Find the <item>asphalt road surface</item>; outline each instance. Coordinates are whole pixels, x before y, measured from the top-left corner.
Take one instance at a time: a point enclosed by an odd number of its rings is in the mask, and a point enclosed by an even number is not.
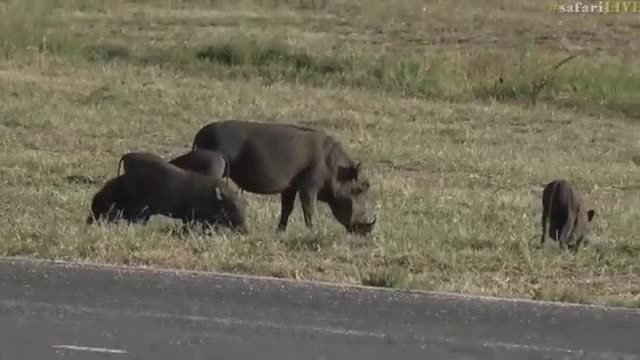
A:
[[[599,359],[640,359],[640,311],[478,298],[451,295],[402,292],[254,278],[180,272],[90,267],[6,259],[0,261],[0,360],[78,359],[87,360],[101,359],[170,360],[205,359],[294,359],[298,360],[327,359],[369,360],[374,359],[435,359],[439,360],[478,359]]]

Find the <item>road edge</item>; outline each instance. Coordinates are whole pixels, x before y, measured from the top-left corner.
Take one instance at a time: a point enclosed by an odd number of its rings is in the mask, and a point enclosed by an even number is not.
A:
[[[369,292],[381,292],[405,294],[475,301],[489,303],[524,303],[557,308],[579,308],[604,311],[620,311],[640,314],[640,309],[620,306],[613,306],[540,300],[512,297],[514,298],[459,293],[443,291],[378,287],[365,285],[312,280],[300,280],[288,278],[279,278],[262,275],[255,275],[210,271],[178,269],[165,267],[120,265],[87,261],[56,260],[15,256],[0,256],[0,262],[4,263],[47,266],[69,267],[90,269],[100,271],[124,271],[132,273],[162,274],[185,275],[191,276],[227,278],[260,282],[267,282],[294,285],[310,285],[318,288],[331,289],[341,288]]]

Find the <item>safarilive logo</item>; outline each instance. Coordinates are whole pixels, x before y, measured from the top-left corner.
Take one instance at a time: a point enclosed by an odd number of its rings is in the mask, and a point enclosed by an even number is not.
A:
[[[581,2],[577,2],[570,4],[563,4],[558,1],[553,1],[551,4],[550,9],[552,13],[589,13],[600,14],[635,13],[640,14],[640,1],[599,1],[598,3],[586,4]]]

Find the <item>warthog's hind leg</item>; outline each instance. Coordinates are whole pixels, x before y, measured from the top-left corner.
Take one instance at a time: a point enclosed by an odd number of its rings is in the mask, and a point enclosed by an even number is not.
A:
[[[548,210],[545,208],[543,208],[543,212],[541,221],[542,225],[542,234],[540,240],[539,248],[541,248],[544,246],[546,239],[548,229],[547,228],[547,222],[546,220],[548,216]]]

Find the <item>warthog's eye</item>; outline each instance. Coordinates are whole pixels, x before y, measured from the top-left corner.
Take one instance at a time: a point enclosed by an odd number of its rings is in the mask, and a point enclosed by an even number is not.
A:
[[[355,182],[352,189],[352,193],[355,195],[359,195],[365,192],[369,189],[370,185],[368,181],[364,181],[360,182]]]
[[[340,181],[345,181],[358,180],[359,172],[360,172],[359,163],[358,165],[352,166],[339,166],[337,172],[337,179]]]

